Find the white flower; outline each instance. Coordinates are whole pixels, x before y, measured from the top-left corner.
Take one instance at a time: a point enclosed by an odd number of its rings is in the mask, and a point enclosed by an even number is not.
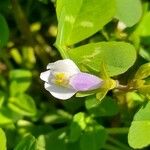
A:
[[[53,96],[59,99],[63,99],[63,100],[71,98],[76,92],[81,91],[85,91],[92,90],[98,88],[102,85],[102,80],[99,78],[93,75],[86,73],[80,72],[79,68],[76,65],[73,61],[69,59],[64,59],[66,60],[59,60],[53,63],[49,63],[47,66],[48,71],[43,72],[40,74],[40,78],[44,81],[45,81],[45,89],[50,92]]]
[[[127,26],[126,25],[124,22],[119,21],[117,25],[117,28],[120,32],[121,31],[125,30]]]

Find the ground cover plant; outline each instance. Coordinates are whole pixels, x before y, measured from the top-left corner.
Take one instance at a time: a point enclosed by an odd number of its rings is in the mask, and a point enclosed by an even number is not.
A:
[[[104,150],[126,150],[139,149],[144,150],[150,148],[150,91],[150,4],[149,0],[4,0],[0,2],[0,150]]]

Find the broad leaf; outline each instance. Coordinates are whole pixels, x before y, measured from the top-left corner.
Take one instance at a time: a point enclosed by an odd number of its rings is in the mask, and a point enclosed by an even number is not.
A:
[[[140,19],[142,15],[142,6],[140,0],[116,0],[117,6],[117,10],[116,17],[125,24],[125,25],[130,27],[137,23]]]
[[[82,135],[80,139],[80,146],[81,150],[98,150],[103,147],[106,141],[107,135],[107,134],[104,128],[96,123],[91,124],[93,125],[87,127],[85,131]]]
[[[148,96],[149,98],[150,94],[150,85],[145,85],[143,86],[139,88],[138,87],[138,91],[146,96]]]
[[[1,108],[5,100],[5,93],[1,91],[0,92],[0,108]]]
[[[150,12],[147,12],[142,19],[136,31],[138,35],[143,36],[143,37],[146,36],[150,36],[150,27],[149,29],[150,25],[150,20],[149,22],[150,18]]]
[[[2,107],[0,110],[0,125],[5,125],[12,124],[15,119],[13,113],[11,112],[12,111],[7,108]]]
[[[30,135],[28,135],[24,137],[17,145],[14,149],[15,150],[37,150],[35,148],[36,144],[36,140],[34,136]]]
[[[14,70],[10,71],[10,75],[9,73],[11,83],[10,86],[10,92],[12,96],[14,96],[19,93],[23,93],[28,89],[31,84],[31,80],[32,74],[31,72],[27,70],[17,69],[18,70]]]
[[[150,103],[149,101],[146,105],[142,106],[140,110],[136,113],[132,122],[131,125],[130,130],[129,128],[128,141],[130,146],[136,149],[138,148],[142,148],[147,146],[150,145],[150,114],[149,116],[150,112]]]
[[[141,47],[139,51],[139,55],[145,59],[146,61],[150,62],[150,53],[149,49],[142,47]]]
[[[77,141],[81,135],[82,130],[84,130],[86,126],[85,118],[85,114],[80,112],[81,113],[76,114],[73,118],[73,120],[70,127],[70,135],[69,139],[73,142]]]
[[[131,44],[123,42],[101,42],[97,43],[94,43],[88,44],[84,46],[81,46],[77,48],[72,49],[68,51],[69,53],[70,58],[72,59],[82,68],[84,65],[85,64],[89,67],[98,72],[102,71],[101,70],[101,66],[102,62],[106,64],[107,68],[106,68],[109,75],[112,76],[118,75],[123,73],[129,69],[134,63],[136,59],[136,53],[135,49]]]
[[[6,137],[4,132],[0,127],[0,150],[7,150],[6,143]]]
[[[56,130],[52,132],[45,136],[46,146],[46,150],[51,150],[49,149],[58,150],[67,150],[67,144],[65,140],[66,138],[66,128],[61,128],[63,129]]]
[[[98,31],[99,30],[103,28],[103,26],[107,24],[111,20],[115,13],[115,0],[66,0],[58,0],[57,3],[57,9],[56,7],[58,20],[59,21],[58,26],[58,34],[56,42],[57,47],[58,46],[66,46],[74,44],[92,35]]]
[[[9,108],[10,108],[14,111],[20,114],[21,115],[29,116],[33,116],[36,115],[36,108],[34,100],[29,95],[25,94],[21,94],[16,97],[11,97],[9,98],[9,102],[8,104]]]
[[[141,66],[140,67],[136,73],[135,75],[135,79],[143,79],[148,77],[149,75],[150,77],[150,63],[147,63]]]
[[[36,150],[46,150],[46,143],[45,136],[43,135],[41,135],[37,138],[36,143]]]
[[[98,93],[96,93],[96,99],[100,101],[104,99],[103,98],[107,95],[107,91],[108,93],[109,89],[104,89],[106,88],[102,89],[104,88],[100,89]]]
[[[110,97],[106,97],[102,100],[104,101],[99,102],[94,96],[90,96],[89,98],[88,96],[85,102],[86,109],[92,114],[95,116],[112,116],[117,114],[119,110],[118,106],[115,100]]]

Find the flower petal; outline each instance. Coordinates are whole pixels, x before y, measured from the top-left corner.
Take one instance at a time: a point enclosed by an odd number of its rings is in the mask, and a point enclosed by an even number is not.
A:
[[[48,69],[52,69],[55,63],[48,63],[47,67],[45,68]]]
[[[117,29],[121,31],[122,31],[127,27],[125,23],[120,21],[119,21],[117,25]]]
[[[93,75],[86,73],[80,73],[73,75],[70,79],[70,83],[69,83],[72,87],[78,91],[83,91],[92,90],[96,89],[101,86],[103,81],[99,78]]]
[[[49,63],[47,66],[47,69],[50,69],[55,72],[65,72],[71,74],[69,75],[73,75],[78,73],[81,71],[79,69],[73,61],[69,59],[65,59],[63,60],[59,60],[53,63]]]
[[[56,98],[64,100],[71,98],[77,91],[73,89],[69,88],[62,87],[52,84],[51,85],[47,83],[45,83],[45,86],[44,84],[46,90],[48,91]]]
[[[50,70],[43,72],[40,74],[40,77],[43,81],[48,82],[49,82]]]

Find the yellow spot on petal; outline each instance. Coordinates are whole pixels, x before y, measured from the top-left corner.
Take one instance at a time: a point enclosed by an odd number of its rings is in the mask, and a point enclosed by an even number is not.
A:
[[[54,77],[52,80],[53,83],[57,85],[63,86],[67,86],[68,84],[68,76],[64,73],[56,73],[55,72]]]

